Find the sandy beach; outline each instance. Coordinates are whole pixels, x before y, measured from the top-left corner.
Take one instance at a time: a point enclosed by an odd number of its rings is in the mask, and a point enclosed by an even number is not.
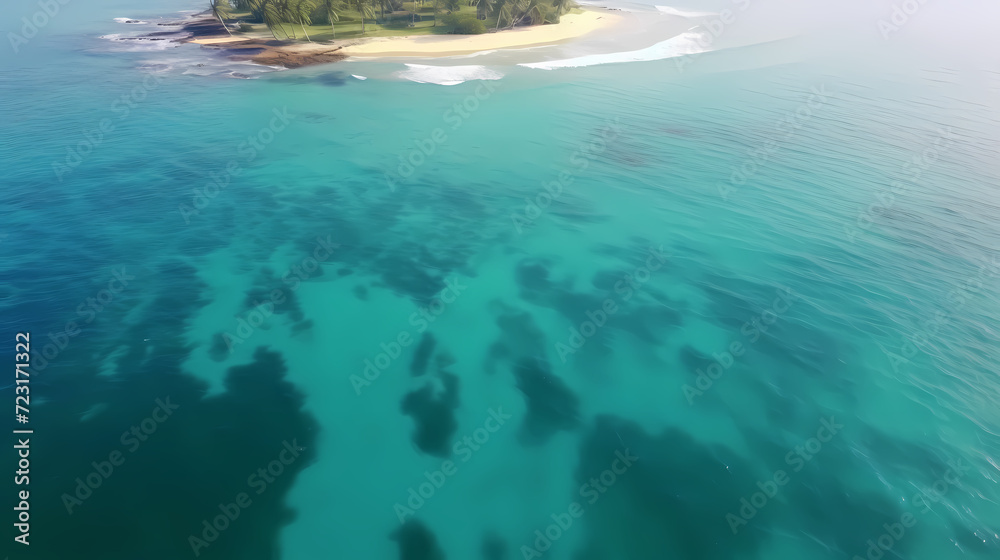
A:
[[[377,58],[382,57],[444,57],[504,49],[515,49],[559,44],[614,25],[625,19],[620,12],[599,8],[562,16],[560,23],[525,27],[476,35],[428,35],[389,37],[357,38],[343,41],[317,42],[279,41],[264,37],[232,36],[221,34],[222,28],[210,18],[203,18],[187,26],[197,33],[186,41],[207,47],[228,49],[235,59],[251,60],[259,64],[283,66],[289,68],[339,61],[349,57]]]
[[[588,10],[580,14],[568,14],[561,17],[560,23],[527,27],[478,35],[450,36],[437,35],[433,36],[395,37],[375,38],[342,48],[339,52],[344,55],[363,57],[404,57],[411,56],[428,57],[470,54],[489,50],[523,48],[556,44],[586,35],[597,30],[614,24],[623,19],[621,15],[607,10]]]
[[[193,39],[187,42],[203,45],[216,45],[234,43],[245,42],[249,40],[247,37],[236,35],[238,36],[207,37],[204,37]]]
[[[276,41],[261,37],[219,35],[217,31],[198,35],[185,41],[207,47],[229,49],[234,58],[249,60],[261,64],[291,68],[333,62],[350,57],[376,58],[383,57],[416,57],[429,58],[462,55],[501,49],[516,49],[559,44],[613,26],[625,19],[619,12],[603,9],[593,9],[577,14],[565,14],[558,24],[538,25],[478,35],[425,35],[394,37],[376,37],[316,43],[294,41]],[[214,22],[207,20],[198,25],[211,26]]]

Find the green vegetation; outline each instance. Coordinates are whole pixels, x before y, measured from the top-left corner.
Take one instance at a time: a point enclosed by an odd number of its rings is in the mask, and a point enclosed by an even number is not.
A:
[[[454,33],[461,34],[481,34],[486,32],[486,27],[484,22],[476,17],[476,15],[471,13],[460,14],[456,13],[452,13],[444,16],[443,20],[444,24],[452,27]]]
[[[299,39],[321,41],[366,37],[436,34],[476,34],[521,26],[559,22],[559,17],[576,7],[572,0],[209,0],[213,16],[223,23],[228,33],[262,33],[265,28],[273,39]],[[231,32],[227,21],[234,25]]]
[[[225,22],[225,18],[229,17],[229,10],[230,6],[222,0],[210,0],[210,9],[212,16],[219,20],[231,37],[232,34]]]

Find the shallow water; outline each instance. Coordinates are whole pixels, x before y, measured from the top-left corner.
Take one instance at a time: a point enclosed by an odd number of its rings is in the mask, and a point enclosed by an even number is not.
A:
[[[32,332],[32,548],[9,547],[11,558],[422,558],[683,559],[865,557],[881,536],[886,559],[996,558],[1000,551],[997,345],[1000,277],[998,67],[993,6],[927,3],[886,41],[876,22],[892,14],[892,3],[851,3],[821,10],[765,0],[673,7],[684,12],[735,10],[735,20],[693,57],[659,49],[644,62],[621,62],[619,53],[643,49],[684,30],[709,34],[714,16],[681,21],[651,5],[621,4],[643,23],[636,37],[533,50],[528,57],[505,52],[445,60],[355,61],[291,71],[253,68],[191,45],[130,49],[102,37],[135,32],[114,17],[166,23],[201,3],[161,0],[150,3],[69,4],[0,66],[3,188],[0,289],[4,333]],[[20,0],[4,9],[11,29],[38,7]],[[550,70],[518,66],[523,61],[576,59],[602,57]],[[115,452],[124,460],[104,475]]]

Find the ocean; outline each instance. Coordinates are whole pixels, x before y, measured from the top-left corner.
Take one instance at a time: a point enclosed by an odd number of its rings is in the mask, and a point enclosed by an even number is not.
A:
[[[616,35],[543,48],[440,59],[360,59],[287,71],[235,62],[197,45],[133,39],[205,8],[192,0],[66,1],[11,0],[2,8],[6,43],[0,65],[0,173],[0,312],[6,364],[17,362],[16,333],[30,334],[30,417],[21,423],[10,409],[10,443],[3,554],[12,559],[147,560],[189,558],[310,560],[324,558],[627,560],[654,559],[994,559],[1000,556],[1000,297],[1000,70],[997,5],[984,1],[851,0],[829,5],[773,0],[720,0],[696,4],[612,3],[625,18]],[[5,403],[22,394],[15,373],[0,383]]]

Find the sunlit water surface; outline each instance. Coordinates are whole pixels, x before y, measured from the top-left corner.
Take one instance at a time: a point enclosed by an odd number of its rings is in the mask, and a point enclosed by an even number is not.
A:
[[[578,560],[705,559],[997,558],[1000,553],[998,326],[1000,322],[1000,142],[997,8],[984,2],[926,2],[894,32],[878,25],[893,15],[891,2],[850,2],[821,7],[757,0],[671,8],[721,14],[682,18],[649,5],[621,4],[634,37],[447,60],[355,61],[285,72],[234,63],[194,45],[118,40],[203,7],[187,1],[71,3],[0,64],[2,198],[0,296],[4,337],[32,332],[32,548],[12,544],[11,558],[137,559],[534,558]],[[17,31],[38,5],[21,0],[3,6],[5,30]]]

